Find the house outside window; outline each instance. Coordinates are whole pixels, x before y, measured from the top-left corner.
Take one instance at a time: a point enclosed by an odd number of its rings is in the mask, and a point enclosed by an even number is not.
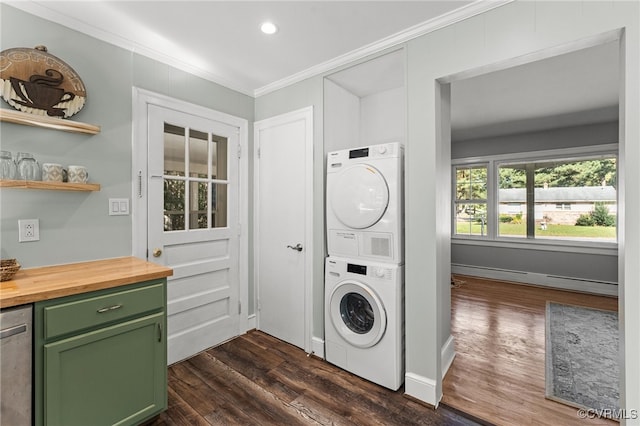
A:
[[[488,160],[487,166],[473,165],[454,165],[455,182],[454,237],[481,236],[491,240],[501,240],[524,241],[539,240],[585,244],[597,242],[613,243],[617,242],[617,158],[615,150],[608,149],[607,152],[597,152],[585,155],[573,153],[564,157],[555,152],[538,152],[536,157],[513,156],[511,161],[507,155]],[[485,199],[462,197],[473,193],[474,185],[480,185],[481,177],[495,176],[495,182],[487,181]],[[464,212],[472,203],[477,207],[470,214]],[[479,227],[480,214],[484,215],[483,228]]]

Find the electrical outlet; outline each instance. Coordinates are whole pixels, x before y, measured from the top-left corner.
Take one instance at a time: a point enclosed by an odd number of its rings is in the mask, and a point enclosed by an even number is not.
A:
[[[39,219],[25,219],[21,220],[18,220],[19,234],[19,242],[39,241]]]

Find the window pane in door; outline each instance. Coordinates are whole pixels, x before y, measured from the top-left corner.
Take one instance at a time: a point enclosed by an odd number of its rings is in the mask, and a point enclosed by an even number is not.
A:
[[[185,230],[185,182],[182,180],[164,178],[164,231],[170,231]]]
[[[190,129],[189,136],[189,177],[208,178],[208,133]]]
[[[208,183],[204,182],[198,182],[190,181],[189,223],[189,229],[203,229],[208,228],[207,218],[208,214]]]
[[[212,193],[212,217],[211,222],[213,228],[226,227],[227,225],[227,206],[228,204],[227,199],[228,195],[227,192],[228,184],[213,184]]]
[[[165,123],[164,128],[164,175],[185,176],[185,128]]]
[[[212,167],[213,179],[226,180],[227,178],[228,147],[227,138],[215,135],[212,135],[213,145],[213,162]]]

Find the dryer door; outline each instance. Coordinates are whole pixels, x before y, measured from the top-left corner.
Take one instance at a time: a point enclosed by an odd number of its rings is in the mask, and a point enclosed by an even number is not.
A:
[[[336,176],[330,189],[330,197],[331,207],[338,220],[348,227],[354,229],[362,229],[370,227],[379,221],[385,213],[389,200],[389,188],[383,175],[375,168],[366,164],[356,164],[345,169]]]
[[[386,329],[387,321],[386,314],[383,304],[373,290],[364,284],[354,281],[345,281],[338,284],[334,289],[330,298],[330,310],[331,322],[336,330],[349,344],[361,348],[371,347],[378,343],[383,336]]]

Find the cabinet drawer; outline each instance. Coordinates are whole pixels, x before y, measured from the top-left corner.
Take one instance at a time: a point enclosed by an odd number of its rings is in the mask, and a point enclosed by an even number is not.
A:
[[[90,328],[122,319],[139,315],[151,311],[164,309],[165,299],[163,282],[128,290],[115,290],[111,293],[61,303],[44,308],[44,339],[46,340],[76,331]]]

